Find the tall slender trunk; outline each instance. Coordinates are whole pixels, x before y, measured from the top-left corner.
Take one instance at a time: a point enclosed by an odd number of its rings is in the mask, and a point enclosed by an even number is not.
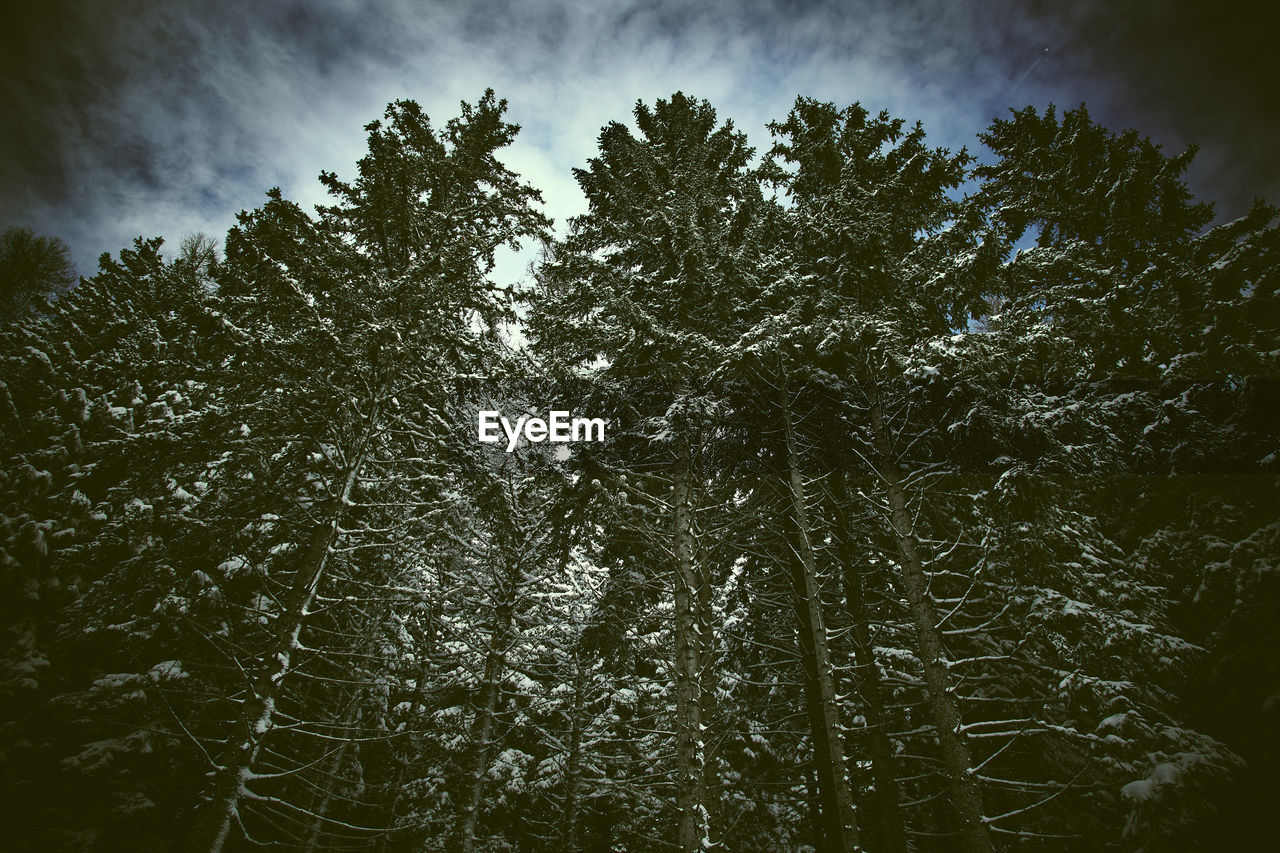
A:
[[[310,811],[314,815],[306,849],[312,851],[320,849],[320,843],[325,831],[325,820],[335,796],[334,792],[343,766],[346,762],[348,753],[355,742],[347,739],[336,750],[326,769],[323,784],[323,793]],[[353,700],[353,708],[342,722],[342,730],[349,730],[359,717],[359,701],[358,697]]]
[[[862,586],[856,568],[847,561],[844,568],[844,587],[847,611],[851,620],[851,637],[859,691],[863,701],[863,714],[867,721],[868,751],[870,755],[875,792],[871,804],[873,814],[863,821],[863,830],[873,835],[878,853],[906,853],[907,849],[896,763],[888,730],[888,719],[880,675],[868,634]]]
[[[813,779],[811,795],[817,846],[824,851],[844,851],[846,834],[835,779],[844,774],[844,767],[831,765],[831,738],[820,688],[819,668],[814,651],[812,639],[813,632],[807,608],[799,595],[793,595],[793,605],[799,629],[800,660],[804,678],[803,684],[805,708],[809,726],[813,753],[811,762]],[[793,562],[791,571],[793,588],[803,586],[803,571],[798,562]]]
[[[578,788],[581,758],[582,723],[583,719],[585,680],[580,662],[575,655],[574,664],[574,696],[571,711],[570,727],[565,769],[561,833],[561,849],[567,853],[574,853],[577,849]]]
[[[958,853],[962,851],[964,842],[960,834],[956,808],[948,795],[950,784],[942,772],[928,773],[924,785],[928,803],[928,811],[932,818],[932,835],[928,837],[930,846],[939,853]],[[941,753],[936,744],[925,744],[925,752],[931,746],[938,755],[938,762],[941,763]]]
[[[465,800],[459,823],[459,846],[462,853],[473,853],[475,845],[475,831],[483,795],[483,781],[489,765],[494,738],[494,727],[501,683],[505,672],[506,657],[510,642],[510,629],[513,617],[513,601],[517,587],[514,576],[505,598],[496,609],[495,620],[486,657],[484,679],[473,725],[471,750],[473,759]]]
[[[307,844],[307,850],[318,850],[326,830],[327,817],[336,795],[335,791],[340,784],[342,767],[348,763],[348,757],[354,749],[357,756],[357,770],[359,766],[360,745],[358,739],[347,739],[335,750],[319,783],[320,789],[318,795],[312,797],[312,806],[309,810],[314,817]],[[363,643],[356,648],[359,652],[372,657],[377,655],[379,644],[375,639],[377,631],[376,627],[385,617],[387,612],[384,607],[378,607],[369,612],[363,612],[356,630]],[[335,721],[335,731],[352,732],[362,719],[365,707],[362,703],[363,691],[360,687],[354,687],[349,691],[342,691],[340,695],[349,695],[350,703]],[[309,702],[303,701],[300,707],[309,707]]]
[[[427,682],[433,667],[432,657],[435,653],[436,623],[438,613],[434,605],[429,614],[428,624],[423,653],[423,664],[416,680],[403,736],[399,739],[400,754],[395,756],[396,765],[391,790],[391,795],[386,814],[386,831],[379,836],[376,848],[377,853],[384,853],[394,831],[399,803],[410,761],[408,751],[412,744],[412,733],[416,726]]]
[[[869,632],[865,587],[853,544],[848,509],[850,499],[843,476],[836,479],[834,512],[837,526],[836,541],[841,564],[845,609],[850,625],[850,636],[855,668],[856,687],[863,701],[862,708],[866,723],[867,745],[875,791],[860,825],[868,847],[880,853],[907,853],[897,765],[889,732],[885,695]]]
[[[902,586],[910,609],[915,630],[916,651],[922,663],[928,703],[935,726],[945,773],[948,779],[951,801],[956,810],[963,853],[991,853],[993,846],[984,820],[981,791],[971,771],[971,757],[961,729],[961,716],[952,694],[936,607],[930,595],[919,544],[914,532],[906,494],[892,449],[892,442],[879,400],[874,400],[871,407],[871,419],[879,461],[879,473],[885,484],[893,529],[901,557]]]
[[[333,521],[315,525],[276,626],[276,638],[271,651],[251,687],[251,695],[244,700],[234,735],[228,739],[228,747],[214,776],[209,799],[198,807],[192,832],[187,844],[187,850],[220,853],[229,835],[232,824],[237,818],[237,810],[252,776],[252,768],[263,739],[273,726],[276,702],[281,684],[288,672],[307,610],[322,576],[340,515],[340,510],[335,510]]]
[[[253,775],[252,769],[264,738],[274,726],[276,702],[284,681],[290,670],[293,653],[298,647],[301,630],[324,573],[335,537],[378,424],[379,413],[377,397],[366,421],[364,431],[342,479],[327,520],[315,525],[277,620],[275,638],[251,686],[251,693],[244,701],[239,718],[208,789],[208,799],[197,806],[192,832],[186,848],[193,853],[221,853]]]
[[[709,627],[701,617],[699,602],[700,577],[694,566],[694,548],[692,528],[692,454],[688,444],[682,440],[676,448],[676,461],[673,473],[673,512],[672,549],[674,556],[675,658],[677,778],[678,844],[683,853],[692,853],[703,848],[708,832],[706,811],[702,690],[703,678],[702,650],[704,645],[703,632]]]
[[[707,833],[713,848],[718,846],[722,827],[722,786],[718,763],[718,747],[720,732],[717,722],[719,717],[717,699],[716,634],[711,628],[712,600],[712,582],[706,563],[695,566],[698,583],[697,603],[701,633],[700,666],[701,717],[703,729],[703,776],[704,806],[707,816]]]
[[[835,851],[853,851],[858,849],[858,833],[853,801],[845,766],[844,743],[821,597],[816,556],[812,540],[799,453],[787,391],[784,385],[782,404],[786,440],[787,480],[795,532],[795,552],[798,560],[793,563],[794,601],[800,624],[803,655],[811,664],[805,667],[808,699],[827,850]]]

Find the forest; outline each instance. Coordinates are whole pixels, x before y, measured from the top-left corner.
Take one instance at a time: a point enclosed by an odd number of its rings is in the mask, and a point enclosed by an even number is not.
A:
[[[274,188],[220,240],[193,234],[172,251],[143,236],[63,292],[12,303],[0,324],[0,619],[0,789],[7,849],[38,851],[919,851],[1246,851],[1280,835],[1280,749],[1280,228],[1266,201],[1224,224],[1186,188],[1195,149],[1170,155],[1136,130],[1111,131],[1080,108],[1016,109],[990,123],[969,151],[931,147],[923,126],[865,106],[798,98],[758,149],[708,102],[676,92],[600,129],[596,154],[574,172],[588,207],[558,230],[540,210],[540,193],[501,159],[519,130],[492,90],[441,123],[405,100],[366,126],[368,151],[347,174],[320,173],[329,201],[309,212]],[[476,440],[479,412],[543,416],[553,408],[607,421],[605,440],[564,444]],[[499,281],[496,258],[518,247],[531,262],[522,281]]]

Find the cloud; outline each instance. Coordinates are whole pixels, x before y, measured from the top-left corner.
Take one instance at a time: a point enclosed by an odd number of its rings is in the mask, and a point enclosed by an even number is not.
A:
[[[1136,126],[1177,150],[1194,139],[1205,143],[1192,187],[1237,209],[1256,191],[1276,197],[1280,182],[1266,143],[1277,119],[1248,110],[1250,97],[1275,106],[1227,47],[1198,44],[1227,36],[1189,12],[1191,3],[1124,6],[1088,0],[1071,4],[995,2],[808,2],[708,0],[698,4],[660,0],[608,3],[568,0],[452,2],[167,2],[26,4],[6,32],[0,91],[7,120],[0,132],[0,225],[21,223],[68,240],[84,273],[99,253],[126,245],[137,235],[165,235],[172,244],[186,231],[221,233],[271,185],[305,205],[326,201],[316,176],[322,168],[349,175],[364,146],[364,126],[395,98],[414,98],[440,125],[490,86],[510,103],[509,115],[523,130],[505,159],[545,193],[548,213],[560,220],[583,210],[571,170],[593,155],[599,128],[610,120],[628,121],[636,99],[651,102],[678,89],[709,100],[762,150],[770,145],[765,122],[783,117],[797,94],[864,105],[923,122],[935,144],[974,147],[976,132],[1008,105],[1088,102],[1097,117],[1115,127]],[[1188,59],[1207,54],[1218,66],[1205,70]]]

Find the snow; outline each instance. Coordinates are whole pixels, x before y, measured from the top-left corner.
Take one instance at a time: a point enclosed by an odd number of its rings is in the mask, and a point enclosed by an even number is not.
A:
[[[269,697],[264,701],[263,710],[254,724],[253,731],[259,735],[263,735],[272,728],[272,719],[275,708],[274,700]],[[247,766],[244,770],[248,771]]]
[[[243,570],[248,568],[249,564],[242,556],[236,555],[218,565],[217,570],[226,577],[232,577]]]
[[[1120,712],[1107,717],[1098,724],[1096,731],[1101,732],[1121,728],[1128,716],[1128,712]]]
[[[136,673],[108,673],[93,681],[93,690],[112,690],[136,686],[140,683],[141,677]]]
[[[194,504],[198,501],[198,497],[181,486],[171,479],[169,482],[170,486],[170,493],[174,499],[188,505]]]
[[[182,680],[190,677],[179,660],[167,660],[156,664],[148,671],[147,676],[152,682],[158,683],[162,681],[169,682]]]
[[[1168,762],[1156,764],[1148,778],[1128,783],[1121,790],[1122,797],[1135,802],[1144,802],[1153,798],[1161,787],[1176,784],[1182,776],[1182,769]]]

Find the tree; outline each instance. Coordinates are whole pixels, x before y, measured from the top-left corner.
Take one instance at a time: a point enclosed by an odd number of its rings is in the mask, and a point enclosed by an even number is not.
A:
[[[23,591],[6,623],[15,632],[6,704],[12,800],[30,817],[30,832],[18,831],[19,843],[49,846],[95,836],[107,844],[169,832],[179,811],[172,806],[191,782],[187,769],[193,745],[173,715],[168,692],[183,685],[197,641],[167,618],[163,602],[181,588],[183,573],[200,565],[199,532],[189,527],[200,490],[193,486],[208,459],[192,452],[211,393],[204,371],[222,347],[205,295],[187,265],[162,258],[159,240],[139,241],[114,258],[104,254],[99,272],[50,306],[48,313],[27,315],[4,328],[5,385],[3,434],[5,534],[1,558],[10,588]],[[197,726],[198,711],[186,719]]]
[[[69,247],[57,237],[38,236],[30,228],[13,226],[0,233],[0,319],[11,322],[30,312],[40,310],[47,300],[57,296],[71,287],[77,278]]]
[[[265,738],[272,731],[295,656],[309,649],[302,638],[314,600],[328,588],[343,601],[343,586],[358,582],[348,550],[394,544],[422,509],[447,495],[445,444],[453,376],[483,372],[495,323],[508,314],[501,295],[487,279],[498,247],[538,233],[546,221],[530,207],[538,195],[498,162],[494,153],[511,142],[518,128],[501,120],[506,106],[489,92],[438,133],[414,102],[397,102],[387,108],[386,121],[369,124],[369,154],[358,163],[358,180],[348,184],[329,172],[320,176],[339,202],[314,220],[273,191],[267,204],[230,232],[218,279],[227,319],[241,343],[234,362],[250,465],[263,458],[288,459],[264,505],[292,534],[296,554],[277,593],[270,636],[249,669],[254,672],[193,831],[191,847],[219,851],[238,818],[241,801],[264,801],[250,786]],[[287,810],[291,804],[276,798],[264,800]],[[376,531],[373,542],[360,543],[365,531]]]
[[[940,850],[1256,847],[1274,835],[1275,608],[1280,604],[1277,211],[1264,203],[1215,228],[1182,182],[1191,154],[1168,156],[1134,132],[1110,133],[1081,110],[1019,110],[989,127],[985,162],[929,145],[920,124],[800,97],[762,162],[709,104],[677,93],[602,129],[598,154],[576,173],[589,209],[552,241],[535,192],[497,159],[517,131],[491,92],[441,128],[407,100],[367,126],[368,150],[350,177],[321,173],[332,200],[310,214],[274,190],[218,244],[197,234],[168,259],[154,239],[102,258],[96,275],[0,326],[0,574],[6,649],[0,659],[0,795],[19,815],[5,839],[16,849],[598,850],[667,846],[691,849]],[[475,441],[478,410],[542,414],[549,406],[608,419],[607,442],[502,448]],[[495,253],[529,238],[542,244],[531,287],[494,280]],[[524,312],[530,349],[504,340]]]
[[[1107,532],[1132,553],[1126,573],[1173,592],[1178,604],[1165,612],[1163,623],[1197,643],[1217,647],[1213,600],[1232,600],[1227,610],[1247,614],[1268,597],[1266,584],[1254,585],[1227,568],[1221,555],[1238,548],[1246,563],[1261,555],[1275,504],[1274,431],[1265,426],[1258,391],[1274,382],[1275,364],[1266,344],[1276,330],[1274,209],[1260,202],[1242,219],[1200,232],[1213,216],[1210,206],[1193,202],[1182,178],[1196,150],[1169,157],[1132,129],[1116,135],[1093,122],[1084,107],[1066,112],[1023,110],[995,123],[983,138],[1001,158],[978,171],[985,181],[979,196],[993,213],[990,239],[1010,246],[1028,229],[1037,229],[1036,246],[1010,260],[998,281],[1006,304],[995,327],[1037,325],[1062,335],[1066,344],[1049,375],[1065,398],[1109,411],[1106,428],[1118,450],[1110,454],[1112,469],[1129,476],[1111,479],[1090,505],[1106,521]],[[1150,763],[1134,762],[1126,770],[1141,777],[1124,790],[1131,814],[1126,833],[1155,849],[1249,833],[1247,820],[1215,821],[1208,803],[1235,762],[1231,753],[1186,727],[1184,745],[1152,752]],[[1184,715],[1227,743],[1257,749],[1247,738],[1231,739],[1253,724],[1242,719],[1230,725],[1196,707],[1223,707],[1217,693],[1207,705],[1198,705],[1199,690],[1185,680],[1173,686],[1192,712]],[[1215,670],[1216,651],[1194,664],[1202,673]],[[1266,635],[1255,622],[1244,634]]]
[[[798,294],[793,314],[807,325],[805,361],[817,362],[845,381],[849,405],[857,408],[866,472],[884,496],[884,513],[900,574],[898,580],[914,630],[914,651],[923,668],[924,684],[945,773],[966,851],[992,849],[983,820],[982,802],[948,671],[938,606],[929,591],[926,567],[929,557],[914,522],[906,482],[919,476],[901,471],[904,433],[893,420],[905,356],[915,340],[945,330],[957,310],[955,296],[938,286],[948,284],[948,276],[935,274],[940,260],[964,239],[965,229],[942,230],[959,216],[959,206],[946,194],[964,180],[968,154],[927,149],[920,124],[904,133],[904,123],[883,113],[874,118],[858,104],[843,110],[801,97],[786,120],[771,127],[779,140],[772,153],[796,167],[794,173],[777,175],[793,198]]]
[[[615,121],[601,130],[598,156],[574,173],[589,202],[589,212],[572,223],[571,230],[541,274],[545,289],[529,321],[533,338],[551,362],[565,372],[588,369],[601,392],[591,401],[617,425],[611,443],[614,472],[652,473],[671,489],[663,504],[667,529],[661,548],[668,552],[673,600],[676,764],[675,781],[679,845],[686,851],[707,845],[718,802],[715,765],[707,754],[710,704],[714,696],[714,627],[710,622],[714,570],[705,564],[697,533],[701,484],[708,474],[700,469],[711,403],[702,380],[716,365],[717,349],[735,329],[740,295],[754,286],[752,225],[761,201],[760,185],[747,168],[752,151],[730,121],[718,126],[713,107],[678,93],[652,107],[637,103],[634,114],[640,137]]]

